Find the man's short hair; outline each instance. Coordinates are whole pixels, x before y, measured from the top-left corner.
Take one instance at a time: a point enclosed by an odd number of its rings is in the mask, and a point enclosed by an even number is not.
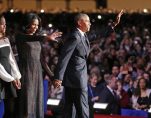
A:
[[[115,77],[115,76],[111,74],[112,75],[108,75],[105,79],[105,81],[107,85],[111,83],[113,77]]]
[[[79,13],[75,16],[74,21],[77,26],[77,22],[84,17],[87,17],[88,15],[84,13]]]

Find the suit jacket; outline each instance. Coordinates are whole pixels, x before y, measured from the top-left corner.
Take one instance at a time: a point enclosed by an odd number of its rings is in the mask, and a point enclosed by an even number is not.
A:
[[[90,51],[90,45],[88,39],[81,34],[78,29],[76,29],[72,31],[69,37],[65,42],[61,50],[61,54],[60,54],[57,66],[55,73],[55,79],[63,80],[63,86],[67,87],[76,88],[86,88],[87,86],[87,79],[88,81],[87,72],[87,66],[86,61]]]
[[[105,111],[106,114],[119,114],[120,110],[119,104],[117,96],[114,96],[112,92],[107,88],[107,87],[106,85],[102,91],[101,90],[100,98],[100,102],[103,103],[108,103],[108,105]]]
[[[87,79],[88,81],[87,72],[87,66],[86,61],[90,51],[90,45],[88,40],[86,37],[86,41],[85,41],[83,36],[80,33],[78,29],[74,29],[69,36],[69,37],[65,42],[61,50],[61,54],[60,54],[57,66],[55,73],[55,79],[63,80],[63,86],[67,87],[76,88],[86,88],[87,86]],[[110,26],[108,26],[105,35],[106,33],[106,36],[110,35],[115,30]]]

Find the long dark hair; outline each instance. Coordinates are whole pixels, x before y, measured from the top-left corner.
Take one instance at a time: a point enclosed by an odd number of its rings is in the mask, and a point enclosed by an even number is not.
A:
[[[146,85],[145,88],[147,89],[148,88],[148,84],[147,80],[142,77],[142,79],[141,77],[138,81],[137,87],[134,92],[134,93],[136,96],[140,96],[141,94],[140,85],[140,81],[143,80],[144,80]]]
[[[146,84],[145,88],[149,87],[148,86],[148,83],[146,79],[143,77],[138,80],[137,88],[140,88],[140,81],[143,80],[145,81],[145,86]]]
[[[39,16],[37,14],[33,13],[28,13],[24,15],[23,18],[21,25],[21,29],[23,33],[27,33],[27,30],[30,26],[34,19],[36,19],[40,22],[39,23],[38,29],[35,34],[39,34],[41,30],[41,20]]]
[[[5,19],[4,15],[2,14],[0,14],[0,21],[3,17]],[[3,33],[3,37],[5,37],[5,33]]]

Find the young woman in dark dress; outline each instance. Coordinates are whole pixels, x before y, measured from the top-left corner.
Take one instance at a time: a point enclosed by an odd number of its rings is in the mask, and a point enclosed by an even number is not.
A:
[[[5,38],[6,25],[6,22],[4,17],[1,14],[0,17],[0,118],[3,118],[3,112],[4,114],[4,118],[14,118],[15,112],[14,113],[15,107],[15,97],[17,97],[16,90],[16,89],[20,89],[21,86],[20,81],[21,75],[20,73],[14,57],[9,40],[6,36]],[[5,110],[5,114],[4,112]]]
[[[58,37],[62,35],[61,34],[60,32],[56,32],[50,35],[46,36],[44,36],[38,35],[40,27],[40,19],[37,15],[33,13],[26,14],[23,21],[22,32],[16,35],[16,40],[18,53],[19,59],[19,66],[22,76],[21,80],[22,86],[22,88],[19,94],[19,116],[16,118],[44,118],[44,109],[43,90],[43,85],[42,68],[42,66],[51,77],[51,73],[52,74],[50,70],[43,59],[43,56],[41,52],[42,47],[41,46],[41,42],[45,40],[54,40]]]
[[[147,80],[146,80],[143,78],[142,78],[138,81],[139,95],[137,102],[140,109],[145,110],[149,109],[150,105],[150,98],[151,100],[150,95],[151,91],[148,87],[147,84]]]
[[[150,103],[151,99],[151,89],[148,88],[147,84],[147,80],[142,77],[138,80],[138,86],[136,90],[135,91],[134,95],[132,97],[132,105],[134,109],[147,110],[150,108],[151,101]]]

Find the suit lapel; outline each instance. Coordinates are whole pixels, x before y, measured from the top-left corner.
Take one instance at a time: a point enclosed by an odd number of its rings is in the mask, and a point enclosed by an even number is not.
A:
[[[84,49],[88,57],[88,53],[89,53],[87,46],[88,47],[85,41],[84,40],[84,36],[82,36],[80,32],[77,30],[78,32],[79,37],[80,36],[82,43],[84,47]]]
[[[87,45],[90,51],[90,45],[87,35],[85,33],[85,37]]]
[[[107,87],[108,91],[112,97],[113,97],[116,102],[117,100],[117,95],[113,93],[112,93]]]
[[[85,41],[84,42],[84,37],[81,35],[82,42],[84,46],[86,52],[87,54],[87,45]]]
[[[84,46],[87,56],[88,57],[90,50],[90,45],[88,39],[87,40],[84,36],[80,36],[82,37],[82,42]]]
[[[87,35],[85,33],[85,38],[87,46],[87,58],[90,52],[90,45]]]

